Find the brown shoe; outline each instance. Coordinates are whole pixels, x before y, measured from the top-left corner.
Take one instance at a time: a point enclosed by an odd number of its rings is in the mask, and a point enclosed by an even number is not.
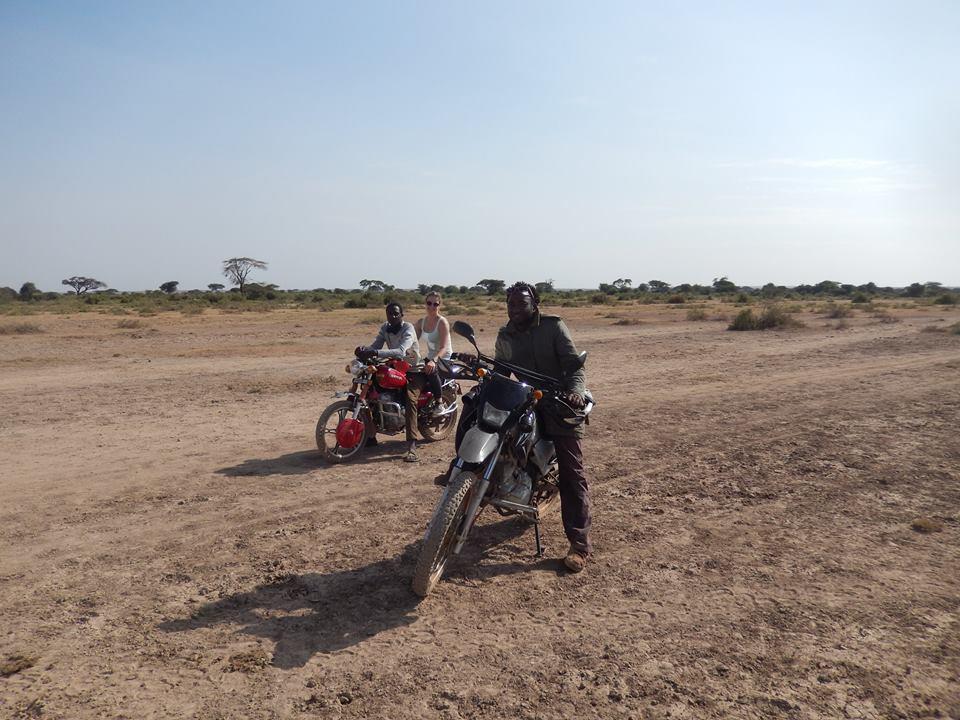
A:
[[[571,546],[563,561],[565,566],[573,573],[579,573],[584,569],[587,561],[587,556]]]

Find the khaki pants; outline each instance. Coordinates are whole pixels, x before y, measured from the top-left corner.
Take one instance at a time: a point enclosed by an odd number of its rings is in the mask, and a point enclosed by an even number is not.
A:
[[[416,437],[418,421],[418,414],[417,405],[422,391],[425,385],[425,376],[421,373],[408,373],[407,378],[406,393],[405,424],[406,438],[407,442],[415,441]]]

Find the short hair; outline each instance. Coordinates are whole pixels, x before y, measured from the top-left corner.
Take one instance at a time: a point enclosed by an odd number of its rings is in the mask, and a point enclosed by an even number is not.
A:
[[[506,290],[506,294],[509,298],[509,295],[515,292],[526,293],[530,294],[535,304],[539,304],[540,300],[539,294],[534,286],[523,281],[518,281],[511,286]]]
[[[396,307],[399,311],[402,316],[403,314],[403,307],[399,302],[393,301],[385,305],[385,309],[388,313],[391,307]]]
[[[439,300],[442,300],[442,296],[440,292],[435,290],[430,290],[432,291],[427,292],[423,299],[426,299],[431,297],[435,297]]]

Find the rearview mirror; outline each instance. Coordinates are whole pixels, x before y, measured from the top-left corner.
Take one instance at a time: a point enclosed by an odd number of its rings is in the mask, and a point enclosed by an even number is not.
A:
[[[453,323],[452,330],[457,334],[473,342],[475,336],[475,332],[471,325],[463,321],[458,320]]]

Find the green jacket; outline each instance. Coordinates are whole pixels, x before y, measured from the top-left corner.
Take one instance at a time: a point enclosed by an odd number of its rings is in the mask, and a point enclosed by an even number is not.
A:
[[[585,391],[585,373],[582,367],[563,378],[563,367],[575,363],[578,353],[568,329],[560,317],[537,313],[530,327],[521,333],[511,322],[499,329],[495,347],[495,359],[505,361],[560,380],[565,390],[583,395]],[[548,413],[541,413],[547,432],[552,435],[581,437],[583,433],[582,425],[575,428],[560,425],[552,420]]]

